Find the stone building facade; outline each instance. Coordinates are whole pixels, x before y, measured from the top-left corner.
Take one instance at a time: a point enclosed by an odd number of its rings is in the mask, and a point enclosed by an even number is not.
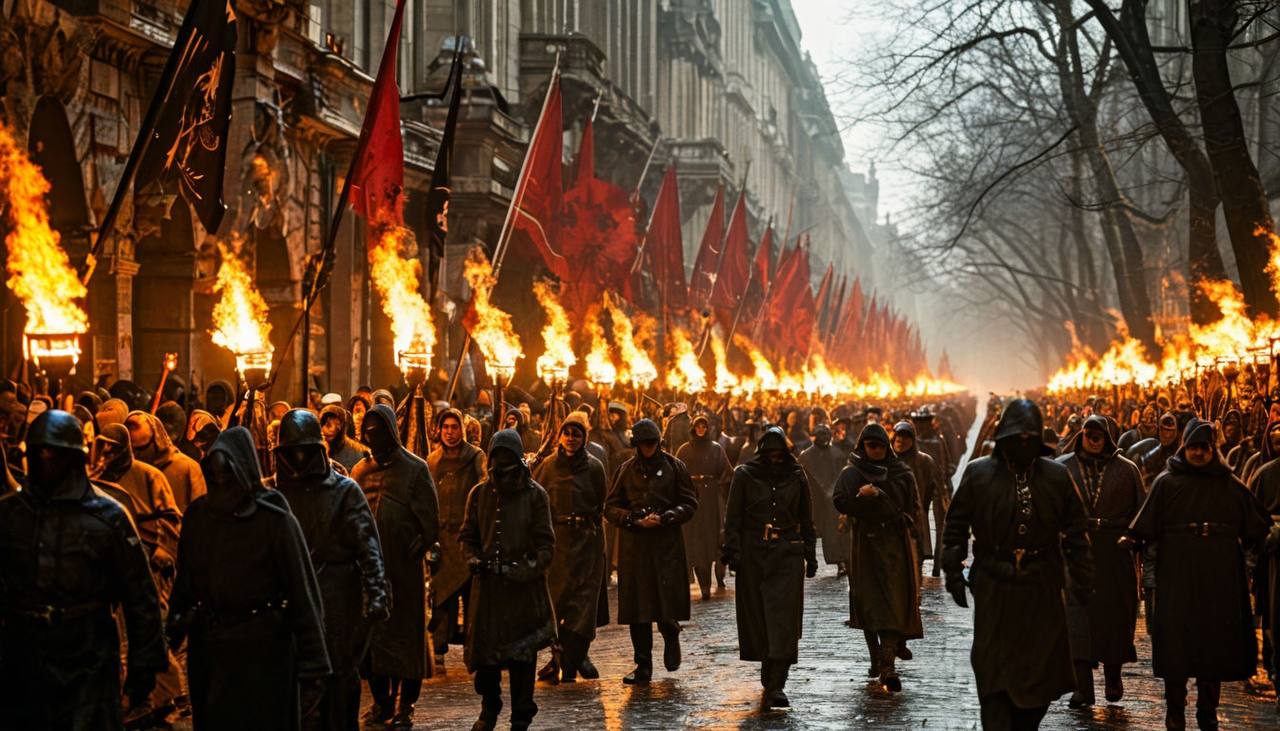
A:
[[[776,234],[810,232],[816,279],[829,263],[873,286],[874,176],[851,175],[816,69],[806,56],[788,0],[407,0],[399,78],[402,95],[441,90],[459,37],[465,48],[464,98],[455,147],[449,241],[437,314],[441,353],[455,346],[461,316],[461,253],[474,244],[495,245],[552,68],[559,61],[563,79],[566,163],[577,148],[583,124],[596,107],[597,173],[652,200],[667,162],[675,164],[680,178],[686,254],[690,267],[718,185],[724,184],[731,203],[745,184],[754,238],[772,218]],[[237,0],[239,44],[224,198],[230,207],[219,232],[205,232],[180,200],[164,216],[164,201],[129,201],[90,286],[88,306],[93,323],[79,377],[123,378],[153,388],[166,350],[180,353],[179,377],[197,387],[234,378],[231,354],[208,341],[218,240],[241,239],[267,301],[278,357],[300,312],[301,283],[307,260],[324,242],[395,6],[394,0]],[[53,219],[74,262],[82,261],[114,189],[187,4],[185,0],[3,0],[0,33],[0,115],[29,145],[51,180]],[[350,214],[341,223],[333,281],[311,314],[307,359],[310,374],[322,389],[350,393],[357,385],[395,382],[388,326],[367,280],[362,223]],[[423,233],[424,198],[446,110],[432,99],[403,102],[408,224]],[[21,358],[22,308],[5,292],[1,358],[10,372]],[[273,398],[296,399],[302,394],[301,348],[294,346],[282,360]],[[504,277],[498,297],[516,312],[532,307],[525,268]]]

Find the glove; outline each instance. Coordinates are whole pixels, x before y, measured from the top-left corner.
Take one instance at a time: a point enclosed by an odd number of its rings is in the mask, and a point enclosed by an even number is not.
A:
[[[312,715],[323,699],[324,688],[322,679],[317,677],[299,678],[299,701],[302,718]]]
[[[818,563],[816,558],[806,558],[805,562],[806,564],[806,572],[805,574],[807,578],[812,578],[816,577],[818,569]]]
[[[364,618],[376,623],[386,621],[390,616],[390,610],[385,595],[381,595],[370,597],[366,595],[364,602],[363,613]]]
[[[484,562],[478,558],[472,558],[468,560],[468,569],[472,575],[480,575],[485,573],[485,569]]]
[[[670,525],[674,523],[678,520],[679,514],[674,510],[668,510],[661,514],[661,522],[663,526]]]
[[[947,590],[951,595],[956,604],[963,608],[968,608],[968,604],[966,590],[966,584],[962,575],[956,574],[948,574],[945,585]]]
[[[131,708],[140,707],[147,702],[151,693],[155,686],[155,672],[129,672],[123,689],[128,699]]]

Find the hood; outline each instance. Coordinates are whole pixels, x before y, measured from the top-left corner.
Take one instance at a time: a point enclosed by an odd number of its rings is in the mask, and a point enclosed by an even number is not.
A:
[[[777,426],[771,426],[762,434],[757,443],[756,450],[757,455],[762,455],[763,452],[772,449],[778,449],[784,451],[790,456],[790,451],[791,445],[781,427]]]
[[[96,440],[95,446],[99,451],[109,447],[115,454],[113,458],[98,468],[95,477],[109,482],[116,482],[131,469],[134,459],[128,430],[124,425],[112,423],[103,428]]]
[[[708,442],[713,439],[713,433],[712,424],[707,414],[700,413],[691,419],[689,436],[691,441]],[[694,428],[700,423],[707,424],[707,433],[699,438]]]
[[[1044,427],[1043,417],[1039,408],[1034,402],[1026,399],[1016,399],[1009,403],[1005,408],[996,429],[993,439],[998,442],[1003,438],[1023,433],[1042,434]]]
[[[158,419],[153,415],[144,411],[136,410],[128,413],[125,421],[138,418],[145,420],[154,435],[154,448],[147,453],[136,453],[135,456],[145,462],[153,463],[153,467],[165,462],[165,458],[176,450],[167,431]]]
[[[863,449],[864,443],[868,440],[878,440],[889,446],[891,441],[887,432],[883,425],[877,422],[866,425],[862,430],[856,442],[856,448],[860,453]],[[892,456],[893,452],[890,448],[887,453]]]
[[[755,478],[777,478],[797,471],[802,469],[790,449],[790,445],[781,426],[772,426],[765,430],[756,445],[756,451],[744,466]],[[784,455],[782,462],[775,463],[768,460],[764,453],[768,449],[781,449]]]
[[[516,429],[523,431],[527,423],[527,417],[525,412],[519,408],[514,406],[507,408],[504,414],[504,424],[507,417],[515,416],[517,420],[517,425]]]
[[[465,428],[465,418],[463,414],[459,409],[453,408],[445,408],[437,412],[434,422],[437,429],[438,430],[446,417],[452,417],[456,419],[460,428]]]
[[[123,424],[129,413],[129,409],[127,405],[123,400],[116,398],[111,398],[104,402],[97,412],[97,422],[100,428],[111,423]]]
[[[338,437],[339,441],[345,437],[350,421],[350,416],[347,410],[339,404],[330,404],[321,409],[318,421],[322,423],[326,417],[333,417],[339,419],[340,423],[338,433]]]
[[[281,418],[277,443],[279,447],[312,446],[323,447],[323,439],[320,427],[320,422],[313,413],[305,409],[291,409]]]
[[[217,419],[210,412],[203,410],[194,410],[188,420],[185,438],[187,442],[193,442],[198,434],[206,428],[212,428],[216,433],[222,430]]]
[[[918,452],[918,442],[916,430],[914,424],[910,421],[906,420],[902,420],[893,425],[893,435],[901,434],[912,438],[912,446],[906,451],[901,453],[897,453],[899,457],[912,457]]]
[[[575,425],[583,431],[584,440],[591,430],[587,414],[580,411],[574,411],[566,415],[561,423],[560,428],[562,430],[569,425]]]
[[[156,417],[164,426],[172,441],[176,442],[185,434],[188,417],[184,409],[177,402],[169,401],[160,405],[155,412]]]
[[[1112,434],[1109,421],[1106,417],[1096,414],[1088,417],[1084,422],[1083,426],[1079,432],[1073,435],[1063,450],[1063,454],[1076,453],[1080,456],[1084,457],[1083,444],[1084,432],[1091,428],[1100,429],[1104,435],[1104,445],[1100,457],[1112,457],[1119,451]]]
[[[525,487],[531,483],[530,471],[524,460],[524,444],[518,432],[512,429],[504,429],[495,433],[489,445],[487,475],[489,481],[504,491]],[[514,468],[505,474],[499,472],[494,457],[498,451],[505,451],[515,455],[517,460]]]
[[[1280,420],[1273,419],[1267,425],[1263,431],[1260,441],[1261,443],[1259,448],[1263,455],[1261,464],[1264,464],[1280,456],[1271,446],[1269,435],[1273,429],[1280,427]]]
[[[831,442],[832,436],[832,431],[829,425],[825,423],[819,423],[814,428],[812,433],[813,441],[817,445],[824,447],[828,446]]]
[[[373,406],[368,396],[362,393],[356,393],[347,401],[346,406],[348,412],[354,412],[357,403],[362,403],[367,411]]]
[[[1212,423],[1193,417],[1187,424],[1176,452],[1167,462],[1167,467],[1171,472],[1187,474],[1229,474],[1230,470],[1217,447],[1217,433]],[[1207,443],[1213,448],[1211,461],[1203,466],[1194,466],[1187,459],[1185,455],[1187,444]]]
[[[386,389],[378,389],[373,392],[372,399],[374,404],[385,404],[394,405],[395,401],[394,397],[390,391]]]
[[[287,487],[295,480],[322,480],[330,476],[332,469],[325,447],[319,421],[312,412],[306,409],[291,409],[281,418],[275,452],[276,480]],[[291,451],[300,448],[305,450],[304,460],[297,464],[295,458],[290,456]]]
[[[632,427],[631,447],[635,447],[640,443],[646,441],[661,441],[661,433],[657,424],[648,418],[637,421]]]
[[[391,406],[384,403],[379,403],[364,416],[364,423],[369,423],[369,418],[378,419],[381,423],[391,435],[397,445],[403,447],[400,439],[397,422],[397,418],[395,412]]]
[[[489,446],[488,455],[491,459],[496,451],[504,449],[512,453],[521,458],[524,456],[524,448],[523,441],[518,432],[512,429],[504,429],[494,434]]]
[[[207,485],[207,497],[211,511],[226,516],[244,516],[253,512],[253,496],[264,489],[253,437],[247,428],[236,426],[221,432],[200,464]],[[216,455],[221,455],[230,463],[230,473],[224,480],[209,467]]]
[[[101,407],[103,402],[102,398],[96,393],[92,391],[82,391],[76,396],[75,404],[83,406],[92,414],[96,414]]]

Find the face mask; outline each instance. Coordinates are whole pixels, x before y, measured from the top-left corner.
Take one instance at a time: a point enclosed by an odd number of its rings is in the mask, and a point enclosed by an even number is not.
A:
[[[1042,442],[1034,436],[1018,436],[1001,440],[999,446],[1002,454],[1016,469],[1025,469],[1031,465],[1036,458],[1040,456],[1043,446]]]
[[[376,425],[371,424],[366,427],[364,434],[364,439],[367,444],[375,455],[384,456],[391,453],[397,446],[391,433],[380,424]]]
[[[49,450],[46,457],[46,451],[36,447],[28,457],[29,471],[27,489],[37,496],[43,498],[48,498],[78,469],[83,470],[83,461],[79,460],[68,450]]]
[[[820,447],[826,447],[830,445],[832,439],[831,434],[827,433],[825,434],[820,434],[815,437],[815,443]]]

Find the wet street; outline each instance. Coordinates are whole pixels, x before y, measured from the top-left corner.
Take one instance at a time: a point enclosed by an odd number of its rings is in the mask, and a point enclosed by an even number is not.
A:
[[[620,678],[631,669],[627,629],[613,624],[602,629],[590,655],[602,673],[601,680],[556,686],[538,683],[535,698],[541,708],[533,726],[551,729],[763,729],[978,728],[978,707],[968,656],[972,636],[970,611],[955,607],[937,579],[927,579],[922,603],[926,638],[910,643],[916,659],[898,664],[905,691],[891,698],[865,677],[868,657],[861,633],[841,624],[847,612],[847,583],[834,577],[834,568],[824,566],[817,578],[807,582],[804,639],[787,687],[792,708],[760,713],[758,667],[737,658],[732,577],[727,591],[705,602],[694,599],[693,614],[681,637],[685,663],[677,673],[667,673],[657,666],[653,683],[645,689],[623,686]],[[1139,664],[1125,666],[1126,698],[1119,704],[1082,711],[1068,710],[1065,697],[1051,708],[1043,729],[1163,729],[1162,687],[1150,674],[1150,645],[1140,625]],[[416,729],[468,729],[480,709],[461,659],[461,648],[452,648],[446,659],[447,676],[427,682],[416,715]],[[1273,699],[1248,696],[1239,683],[1223,686],[1221,716],[1224,729],[1276,728],[1277,718]],[[661,638],[656,636],[655,657],[661,657]],[[1195,691],[1192,687],[1189,707],[1193,712]],[[504,729],[507,717],[505,708],[499,727]],[[1100,670],[1097,695],[1102,702]]]

